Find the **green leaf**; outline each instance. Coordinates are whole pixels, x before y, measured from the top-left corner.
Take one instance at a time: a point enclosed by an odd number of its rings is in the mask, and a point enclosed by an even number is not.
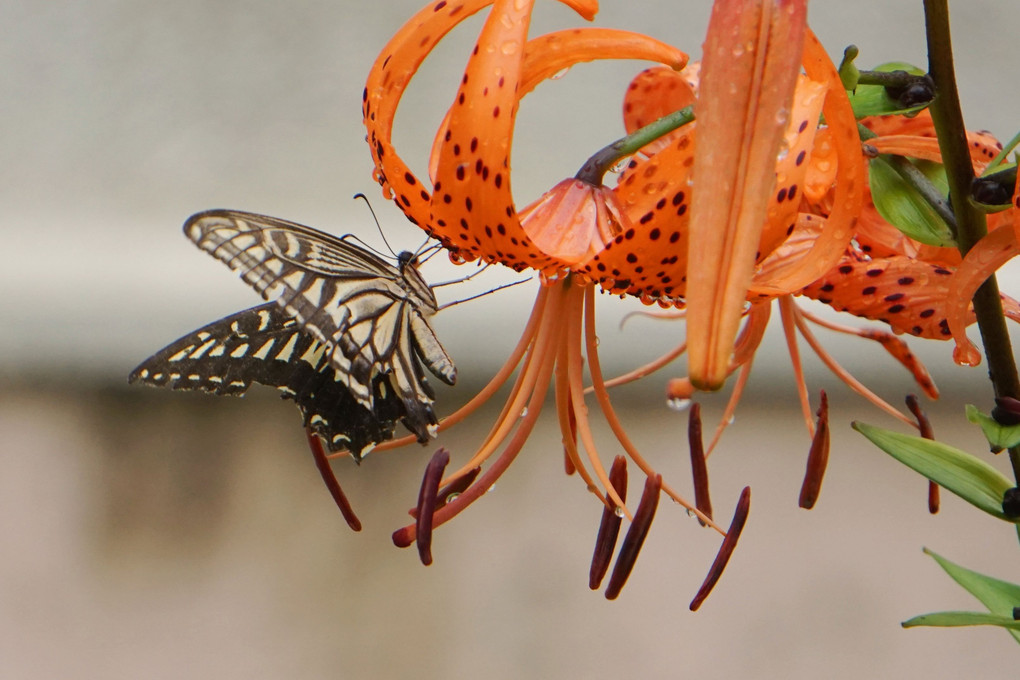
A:
[[[1012,619],[1013,607],[1020,606],[1020,585],[994,578],[966,568],[956,564],[926,548],[924,552],[932,557],[946,572],[950,577],[987,607],[991,614]],[[1011,627],[1009,632],[1020,643],[1020,632]],[[919,623],[915,625],[938,625],[940,624]]]
[[[874,204],[880,215],[907,236],[924,244],[941,247],[952,247],[956,245],[951,229],[931,206],[894,168],[887,159],[880,156],[869,161],[869,180]],[[948,193],[948,186],[943,165],[923,161],[915,161],[915,165],[944,195]]]
[[[859,119],[869,116],[894,114],[907,115],[914,115],[924,109],[926,105],[921,105],[909,108],[904,108],[897,102],[888,96],[885,87],[878,85],[864,85],[858,84],[855,90],[847,91],[855,117]],[[923,75],[924,71],[910,64],[899,62],[891,62],[877,66],[874,70],[887,72],[902,70],[915,75]]]
[[[914,470],[989,514],[1009,522],[1019,522],[1020,518],[1009,518],[1002,512],[1002,502],[1005,492],[1014,485],[994,468],[977,457],[939,442],[879,428],[855,421],[852,426],[884,451]]]
[[[907,628],[919,626],[944,627],[955,627],[985,625],[1001,626],[1013,632],[1020,632],[1020,620],[1015,620],[1011,617],[976,612],[954,611],[946,611],[917,616],[901,623],[902,627]]]
[[[968,404],[965,408],[968,421],[981,427],[982,431],[989,443],[992,451],[996,453],[1010,447],[1020,444],[1020,425],[1003,425],[990,416],[980,411],[976,406]]]

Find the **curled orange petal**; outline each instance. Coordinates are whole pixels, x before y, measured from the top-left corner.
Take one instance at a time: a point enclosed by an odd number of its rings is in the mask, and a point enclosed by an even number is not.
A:
[[[824,223],[824,227],[809,249],[799,259],[790,261],[781,273],[767,280],[756,280],[751,289],[755,294],[778,295],[795,292],[818,278],[835,265],[849,245],[857,219],[861,211],[866,183],[866,166],[861,149],[856,120],[837,71],[812,30],[808,29],[804,44],[803,64],[806,74],[813,80],[826,83],[828,87],[823,112],[828,129],[827,138],[834,148],[836,157],[836,178],[832,199],[832,208]]]
[[[970,309],[972,298],[984,281],[1006,262],[1020,252],[1016,233],[1011,229],[997,229],[983,238],[969,250],[953,277],[947,293],[947,313],[948,329],[956,343],[953,360],[962,365],[977,365],[981,359],[981,354],[971,341],[967,338],[965,330],[974,317]]]

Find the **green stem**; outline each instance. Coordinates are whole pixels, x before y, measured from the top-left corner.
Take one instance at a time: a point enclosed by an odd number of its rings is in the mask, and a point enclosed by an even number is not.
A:
[[[651,142],[680,127],[694,121],[693,107],[689,106],[667,115],[666,115],[605,147],[590,157],[574,177],[596,186],[601,186],[603,175],[620,160],[635,153]]]
[[[961,254],[966,254],[987,232],[986,216],[967,199],[974,176],[955,76],[949,17],[948,0],[924,0],[930,77],[935,81],[936,95],[930,109],[947,175],[957,226],[956,240]],[[1020,383],[1002,308],[997,281],[993,274],[978,290],[973,299],[973,303],[989,369],[989,376],[996,396],[1020,397]],[[1020,482],[1020,451],[1015,446],[1009,452],[1015,478]]]

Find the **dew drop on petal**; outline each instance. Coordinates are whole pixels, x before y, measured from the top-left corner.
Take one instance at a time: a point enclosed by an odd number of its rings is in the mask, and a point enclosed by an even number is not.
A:
[[[520,417],[523,418],[527,416],[528,412],[528,409],[529,408],[525,407],[521,409]]]

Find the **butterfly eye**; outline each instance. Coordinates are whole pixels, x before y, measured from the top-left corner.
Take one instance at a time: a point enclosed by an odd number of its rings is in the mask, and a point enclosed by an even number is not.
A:
[[[403,251],[396,256],[401,269],[409,265],[414,266],[418,264],[418,259],[416,255],[409,251]]]

